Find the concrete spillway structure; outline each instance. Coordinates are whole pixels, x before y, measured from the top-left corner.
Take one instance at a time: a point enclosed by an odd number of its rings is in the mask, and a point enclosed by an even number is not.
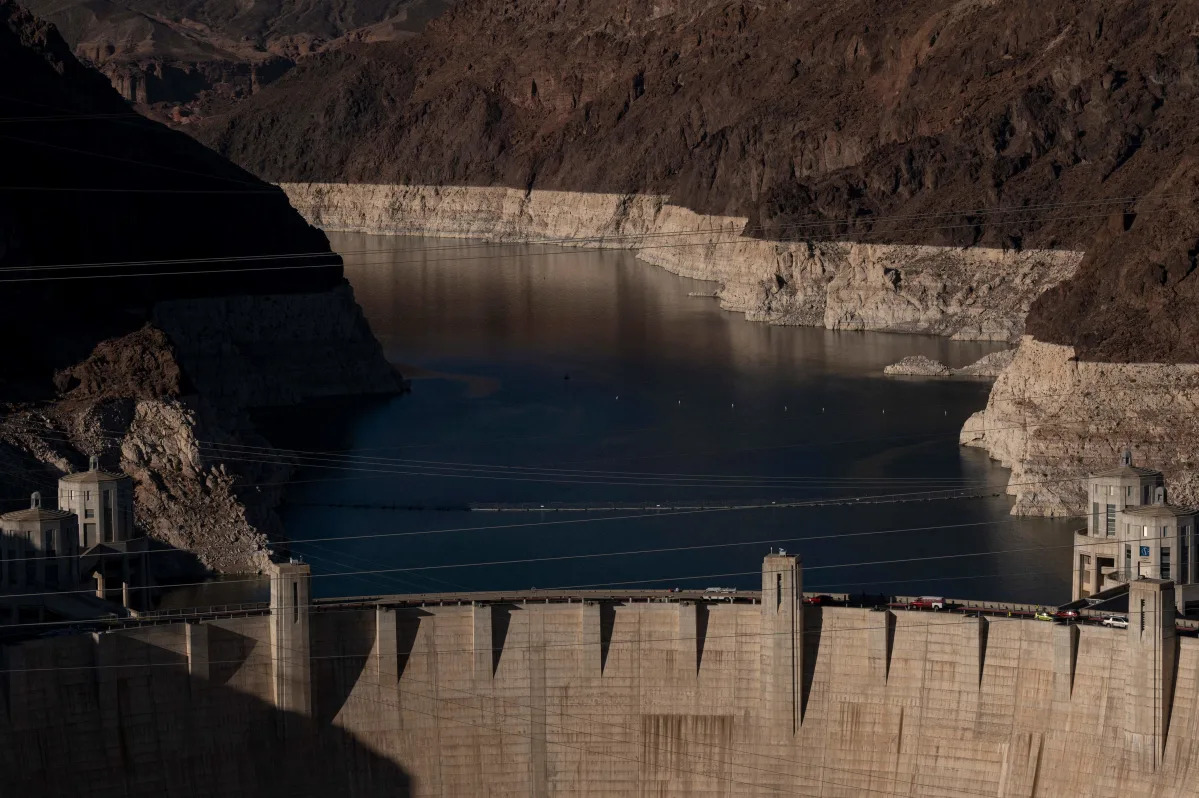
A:
[[[1128,630],[942,613],[803,606],[799,560],[774,554],[763,563],[762,591],[724,601],[587,595],[521,602],[486,598],[437,602],[399,597],[311,603],[304,566],[284,565],[274,575],[271,607],[188,622],[143,621],[143,626],[102,634],[46,639],[5,648],[0,697],[0,786],[5,794],[159,795],[568,795],[1029,796],[1192,796],[1199,759],[1199,639],[1174,639],[1173,583],[1147,579],[1131,583]]]

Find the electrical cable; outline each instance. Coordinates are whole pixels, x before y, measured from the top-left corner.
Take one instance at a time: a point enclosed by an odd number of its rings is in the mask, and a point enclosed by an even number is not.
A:
[[[802,541],[802,537],[792,539],[775,537],[757,541],[740,541],[716,544],[701,544],[610,552],[594,552],[486,561],[462,562],[386,568],[366,569],[346,572],[312,574],[312,578],[343,577],[364,574],[404,574],[459,569],[504,566],[551,562],[561,562],[689,551]],[[804,567],[806,571],[964,559],[1011,554],[1081,548],[1083,544],[1072,543],[1063,545],[1036,546],[963,553],[829,564]],[[74,594],[93,594],[94,590],[77,590],[7,593],[5,598],[29,598],[43,596],[58,596]],[[225,580],[224,584],[243,582],[257,582],[261,579]],[[130,586],[129,590],[152,590],[154,586]],[[174,584],[174,587],[202,585],[207,582]],[[1088,545],[1105,545],[1110,542],[1100,540]]]
[[[331,267],[323,264],[302,265],[260,266],[243,269],[182,270],[167,272],[155,272],[4,278],[0,282],[40,282],[58,280],[79,280],[190,275],[220,273],[240,273],[260,271],[296,270]],[[591,252],[591,248],[567,248],[548,252],[518,253],[496,253],[480,256],[465,256],[446,259],[419,258],[414,260],[390,259],[382,262],[357,265],[362,266],[392,266],[416,263],[461,262],[476,260],[499,260],[540,256],[585,254]],[[908,228],[901,231],[869,231],[859,234],[839,234],[819,238],[810,236],[801,240],[816,243],[843,241],[861,242],[865,237],[890,233],[973,228],[978,225],[937,225]],[[636,251],[702,246],[720,246],[758,240],[739,237],[732,239],[702,242],[687,242],[636,247]],[[1109,214],[1053,218],[1047,221],[1066,221],[1093,218],[1107,218]],[[22,272],[48,268],[42,264],[31,267],[9,266],[4,269]],[[69,270],[91,265],[57,264],[54,268]],[[893,289],[878,288],[879,293],[896,293]],[[322,253],[326,257],[339,256],[335,253]],[[127,266],[137,265],[136,262],[125,262]],[[206,259],[199,262],[223,262]],[[156,265],[151,260],[144,265]],[[1146,215],[1152,211],[1142,211]]]

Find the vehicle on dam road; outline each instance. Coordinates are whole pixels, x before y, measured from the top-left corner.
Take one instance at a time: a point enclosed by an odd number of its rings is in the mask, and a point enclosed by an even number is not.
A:
[[[907,608],[917,610],[945,610],[948,605],[944,597],[934,596],[923,596],[909,602],[908,601]]]
[[[1041,621],[1053,621],[1055,616],[1045,609],[1040,609],[1035,612],[1034,619]]]
[[[704,590],[702,595],[705,600],[732,601],[738,589],[731,587],[709,587]]]
[[[1124,629],[1128,628],[1129,622],[1127,617],[1117,615],[1105,616],[1101,622],[1105,626]]]

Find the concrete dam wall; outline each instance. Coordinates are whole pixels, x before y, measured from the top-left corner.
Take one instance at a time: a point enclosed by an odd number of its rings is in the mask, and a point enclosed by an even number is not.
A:
[[[5,647],[0,719],[0,785],[8,795],[68,795],[773,796],[1193,796],[1193,775],[1199,767],[1199,640],[1174,638],[1173,584],[1147,579],[1132,584],[1128,630],[936,613],[805,606],[798,601],[802,575],[795,558],[772,554],[764,563],[762,592],[727,602],[583,597],[517,603],[487,599],[426,603],[402,597],[312,603],[305,566],[282,566],[274,573],[271,609],[184,622],[145,619],[138,627],[101,634],[57,637]]]

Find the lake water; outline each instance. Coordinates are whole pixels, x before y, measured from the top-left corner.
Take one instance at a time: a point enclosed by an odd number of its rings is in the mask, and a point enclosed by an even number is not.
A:
[[[679,278],[621,252],[475,243],[452,240],[336,234],[330,240],[345,257],[347,276],[387,356],[412,379],[412,393],[380,402],[324,405],[266,419],[274,445],[352,456],[353,464],[299,470],[281,512],[295,552],[313,565],[317,595],[574,586],[757,586],[761,557],[776,545],[803,555],[805,588],[1055,602],[1068,599],[1070,522],[1011,518],[1007,497],[850,504],[811,504],[832,499],[922,498],[950,488],[1001,494],[1008,473],[956,441],[963,420],[985,404],[989,382],[883,377],[883,366],[917,353],[960,367],[998,347],[929,337],[769,327],[720,310],[711,284]],[[649,508],[582,512],[540,510],[558,504]],[[534,506],[533,512],[469,512],[471,505]],[[700,505],[754,505],[753,509],[672,510]]]

